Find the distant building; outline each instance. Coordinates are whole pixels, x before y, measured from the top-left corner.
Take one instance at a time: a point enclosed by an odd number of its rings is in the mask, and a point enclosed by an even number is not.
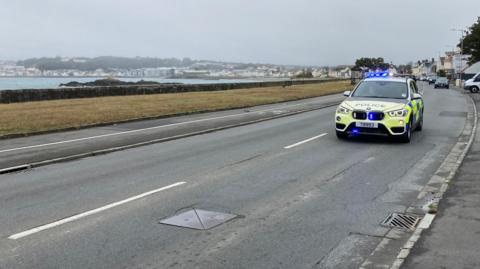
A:
[[[181,76],[185,78],[203,78],[209,75],[210,73],[209,71],[205,70],[183,70],[182,74]]]
[[[173,68],[165,68],[161,67],[163,68],[147,68],[143,69],[143,76],[148,77],[158,77],[165,78],[172,77],[173,75],[174,70],[171,69]]]
[[[468,66],[468,60],[470,56],[471,55],[459,54],[460,53],[453,55],[453,67],[455,71],[456,74],[460,73],[460,71],[466,69]]]
[[[314,77],[327,77],[328,75],[328,70],[325,68],[317,68],[312,71],[313,78]]]
[[[459,53],[459,51],[447,51],[443,56],[439,56],[439,58],[436,65],[437,71],[441,70],[445,71],[447,77],[454,78],[458,78],[461,71],[468,67],[467,66],[469,55],[464,55]]]
[[[328,71],[328,77],[339,78],[343,78],[348,79],[346,78],[351,78],[352,74],[352,68],[349,66],[338,66],[334,68],[330,68]]]
[[[412,67],[412,74],[418,77],[423,76],[430,76],[436,74],[437,70],[437,65],[435,61],[430,61],[424,60],[417,64],[416,66]]]

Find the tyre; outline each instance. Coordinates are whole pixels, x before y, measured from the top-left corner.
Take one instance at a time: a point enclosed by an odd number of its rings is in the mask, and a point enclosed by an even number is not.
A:
[[[409,143],[411,140],[411,120],[406,126],[406,130],[405,134],[404,134],[399,137],[399,141],[403,143]]]
[[[423,127],[423,110],[421,116],[419,123],[417,125],[415,130],[418,131],[422,131]]]
[[[471,86],[470,89],[471,93],[478,93],[479,92],[479,88],[476,86]]]
[[[344,133],[346,132],[336,131],[336,134],[337,138],[342,140],[348,138],[348,134]]]

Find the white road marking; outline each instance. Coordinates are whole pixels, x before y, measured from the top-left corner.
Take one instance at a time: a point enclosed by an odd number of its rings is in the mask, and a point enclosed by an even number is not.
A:
[[[187,183],[185,182],[179,182],[157,189],[147,192],[116,202],[82,213],[66,218],[44,225],[34,228],[9,236],[8,238],[14,240],[18,239],[58,226],[98,213],[124,204],[130,202],[134,201],[159,192],[176,187]]]
[[[16,151],[22,150],[49,146],[70,143],[101,138],[109,137],[128,134],[146,131],[163,128],[200,122],[226,118],[239,116],[248,114],[257,113],[261,113],[265,112],[278,110],[280,108],[273,108],[269,109],[256,111],[253,111],[236,114],[215,117],[202,119],[183,122],[163,125],[133,130],[113,133],[101,135],[87,137],[75,139],[61,141],[42,144],[21,147],[8,149],[0,150],[0,154],[1,153]],[[307,104],[318,103],[316,102],[309,102],[287,106],[281,108],[286,108],[298,106]]]
[[[424,217],[420,222],[418,226],[419,229],[428,229],[433,221],[436,215],[434,214],[427,213]]]
[[[312,137],[302,141],[296,143],[288,146],[285,146],[284,149],[289,149],[303,144],[311,141],[324,136],[328,134],[326,133],[322,133],[322,134]]]

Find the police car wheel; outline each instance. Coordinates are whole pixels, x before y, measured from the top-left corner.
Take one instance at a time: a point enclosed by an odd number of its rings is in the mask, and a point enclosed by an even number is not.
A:
[[[411,139],[411,128],[410,124],[412,123],[408,123],[406,126],[406,130],[405,134],[404,134],[400,136],[400,141],[403,143],[409,143]]]
[[[470,91],[473,93],[478,93],[479,92],[479,88],[476,86],[472,86],[471,88],[470,86]]]
[[[418,131],[422,131],[423,125],[423,112],[420,119],[420,120],[417,125],[416,129],[414,130]]]
[[[336,131],[336,135],[338,139],[344,139],[348,138],[348,134],[344,133],[346,132]]]

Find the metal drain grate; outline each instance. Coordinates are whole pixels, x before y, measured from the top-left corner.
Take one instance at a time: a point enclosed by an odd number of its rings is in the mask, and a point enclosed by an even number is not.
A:
[[[404,229],[408,230],[413,231],[420,220],[420,218],[414,216],[403,214],[396,213],[392,213],[383,221],[382,221],[381,225],[389,227]]]
[[[160,223],[163,224],[194,229],[201,230],[207,230],[214,227],[233,219],[238,216],[232,214],[210,211],[199,209],[192,208],[194,209],[189,210],[166,219],[161,220]]]

